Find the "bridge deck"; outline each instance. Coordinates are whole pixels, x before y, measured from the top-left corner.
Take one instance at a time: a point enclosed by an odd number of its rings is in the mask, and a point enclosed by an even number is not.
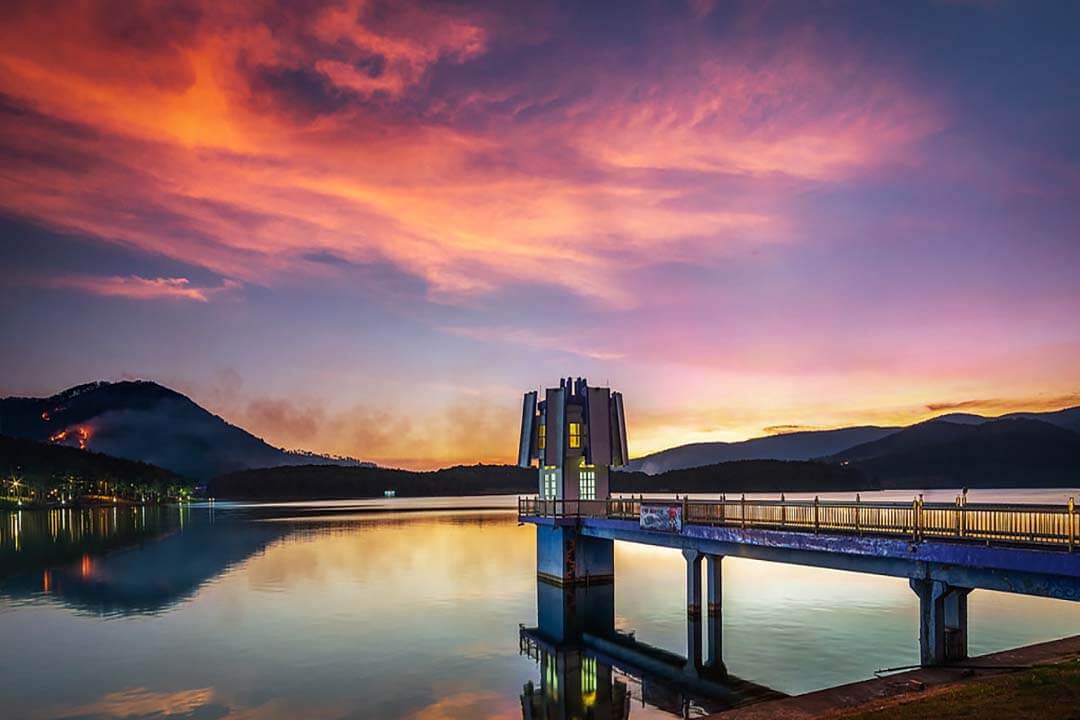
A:
[[[648,544],[712,554],[944,582],[957,587],[982,588],[1080,601],[1080,552],[1073,553],[1077,520],[1073,506],[900,503],[732,500],[713,501],[627,498],[593,501],[567,501],[524,498],[519,501],[519,520],[540,525],[573,527],[584,536]],[[642,522],[642,505],[648,514],[660,504],[678,510],[671,525],[650,525]]]

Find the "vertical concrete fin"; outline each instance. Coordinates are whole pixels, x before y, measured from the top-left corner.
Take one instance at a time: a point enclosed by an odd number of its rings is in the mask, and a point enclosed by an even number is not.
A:
[[[543,464],[560,468],[564,465],[566,425],[565,421],[566,391],[565,386],[555,389],[547,389],[545,399],[546,435],[544,457]],[[558,496],[564,497],[561,491]]]
[[[536,419],[537,391],[524,393],[519,444],[518,466],[529,467],[532,459],[536,456]]]
[[[610,390],[606,388],[600,388],[588,387],[587,463],[595,465],[607,466],[612,464],[612,450],[610,416],[609,408],[610,400]]]

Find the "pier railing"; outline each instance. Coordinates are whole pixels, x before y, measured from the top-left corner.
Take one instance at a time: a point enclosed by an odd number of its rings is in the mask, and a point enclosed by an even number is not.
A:
[[[910,538],[914,542],[930,539],[954,540],[1021,545],[1052,546],[1072,551],[1077,542],[1080,526],[1073,498],[1063,505],[1028,504],[968,503],[962,495],[953,502],[928,503],[917,497],[910,502],[863,501],[858,495],[854,501],[818,500],[769,500],[725,497],[709,500],[690,499],[686,497],[652,498],[637,496],[594,500],[543,499],[532,497],[519,498],[518,511],[520,517],[640,519],[642,504],[674,507],[678,511],[683,525],[705,525],[828,533],[876,535]]]

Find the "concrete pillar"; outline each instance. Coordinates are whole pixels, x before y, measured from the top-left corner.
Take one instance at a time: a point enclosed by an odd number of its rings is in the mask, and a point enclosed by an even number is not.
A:
[[[574,527],[536,526],[537,558],[537,575],[542,580],[559,585],[610,583],[614,581],[614,560],[613,541],[580,535]]]
[[[706,583],[707,623],[706,628],[707,666],[716,669],[724,669],[722,649],[722,564],[723,556],[713,555],[706,555]]]
[[[682,552],[687,562],[687,669],[696,672],[702,665],[702,636],[701,611],[702,599],[701,572],[702,554],[696,550],[684,549]]]
[[[967,658],[967,597],[972,589],[951,586],[943,582],[925,579],[910,579],[910,585],[919,597],[920,609],[920,664],[925,665],[939,665]]]

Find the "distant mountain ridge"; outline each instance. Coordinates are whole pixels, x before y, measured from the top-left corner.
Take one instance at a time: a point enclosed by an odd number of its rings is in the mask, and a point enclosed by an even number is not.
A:
[[[1049,412],[1016,412],[996,417],[989,417],[967,413],[951,413],[907,427],[862,426],[829,430],[799,432],[755,438],[739,442],[712,442],[688,444],[667,449],[632,460],[626,467],[627,472],[643,472],[651,475],[671,471],[740,460],[770,460],[801,461],[831,458],[857,446],[881,440],[897,433],[941,420],[955,426],[977,426],[992,422],[1007,420],[1034,420],[1080,434],[1080,406]]]
[[[263,440],[211,413],[180,393],[151,381],[92,382],[74,387],[47,398],[12,397],[0,399],[0,434],[37,441],[74,446],[120,458],[150,463],[189,478],[204,480],[225,473],[249,469],[305,464],[362,465],[360,461],[285,450],[271,446]]]
[[[850,448],[824,460],[859,470],[871,481],[885,487],[1072,487],[1080,485],[1080,433],[1056,424],[1015,414],[1003,418],[977,423],[936,419],[915,425],[881,439]]]
[[[653,475],[670,471],[734,461],[759,460],[804,461],[837,453],[850,447],[885,437],[901,429],[896,427],[862,426],[820,431],[806,431],[761,437],[739,442],[712,442],[689,444],[661,451],[632,460],[624,469],[628,472],[642,472]]]

